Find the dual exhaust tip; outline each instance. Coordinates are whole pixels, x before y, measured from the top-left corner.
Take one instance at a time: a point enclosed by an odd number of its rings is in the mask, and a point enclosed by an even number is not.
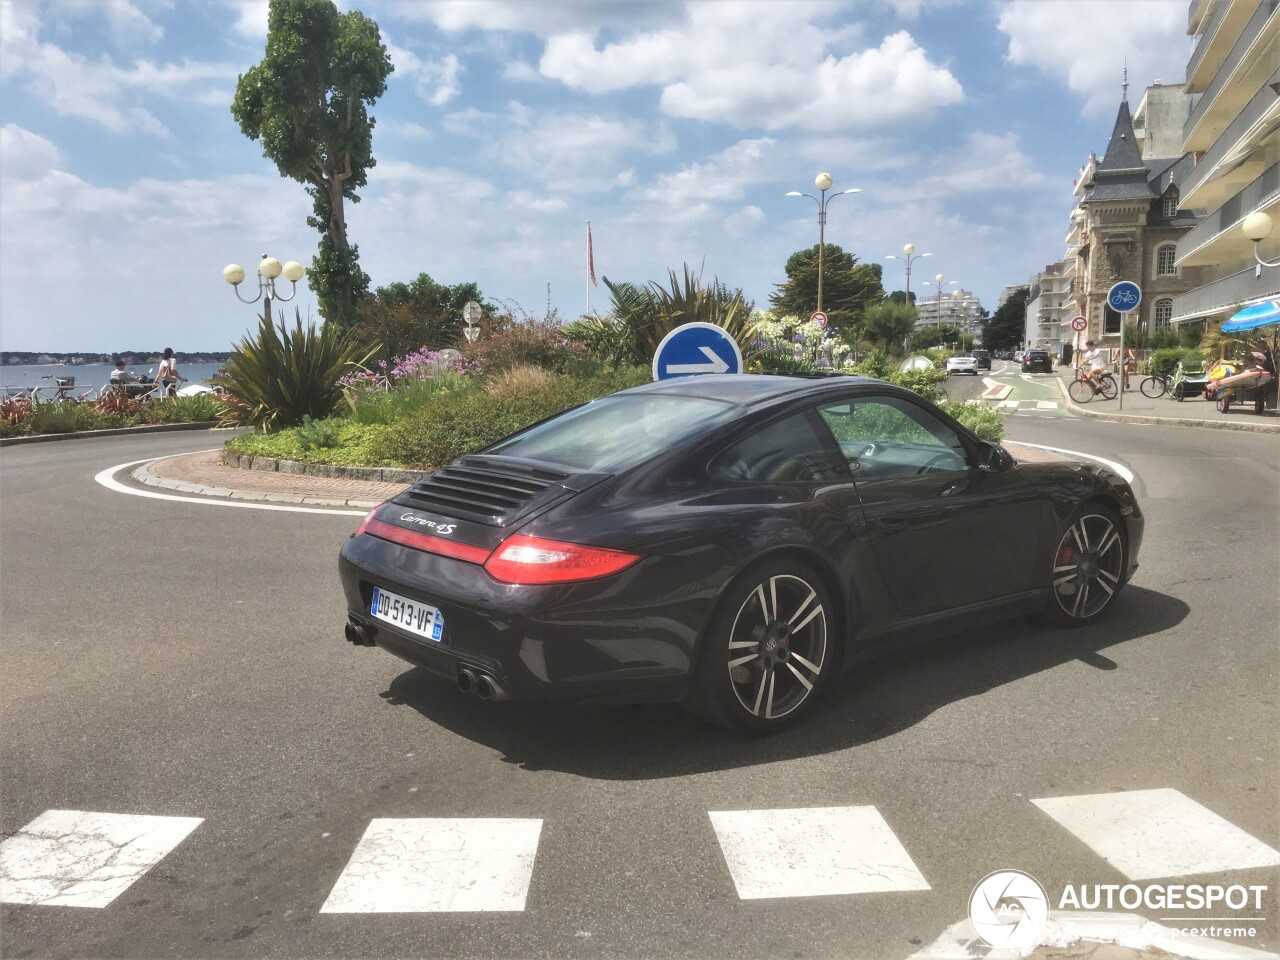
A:
[[[508,699],[508,693],[498,680],[490,675],[470,667],[463,666],[458,669],[457,682],[460,690],[467,693],[473,693],[483,700],[495,701]]]
[[[466,666],[459,666],[457,674],[457,683],[461,691],[475,694],[482,700],[497,701],[509,699],[509,694],[505,687],[493,676],[477,668]],[[357,646],[370,647],[377,646],[371,628],[353,618],[345,625],[344,634],[347,641]]]

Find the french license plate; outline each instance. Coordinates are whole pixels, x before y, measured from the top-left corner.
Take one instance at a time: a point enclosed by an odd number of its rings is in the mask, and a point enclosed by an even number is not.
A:
[[[435,607],[405,598],[376,586],[372,590],[370,613],[374,618],[390,623],[410,632],[436,642],[441,641],[444,625],[443,614]]]

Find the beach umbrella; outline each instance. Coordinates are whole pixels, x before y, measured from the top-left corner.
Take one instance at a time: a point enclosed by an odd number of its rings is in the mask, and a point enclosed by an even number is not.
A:
[[[1230,333],[1253,330],[1273,324],[1280,324],[1280,299],[1273,299],[1243,308],[1222,325],[1223,332]]]

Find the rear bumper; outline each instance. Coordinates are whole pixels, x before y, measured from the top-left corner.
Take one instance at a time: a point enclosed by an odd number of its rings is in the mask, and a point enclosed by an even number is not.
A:
[[[479,669],[497,679],[510,698],[610,702],[679,700],[685,695],[698,641],[720,588],[730,571],[677,558],[651,557],[617,576],[572,585],[521,587],[498,583],[476,564],[415,550],[369,536],[349,538],[340,553],[339,570],[350,622],[357,623],[378,646],[441,677],[456,681],[461,668]],[[428,640],[372,617],[369,608],[373,585],[439,608],[446,624],[440,642]]]

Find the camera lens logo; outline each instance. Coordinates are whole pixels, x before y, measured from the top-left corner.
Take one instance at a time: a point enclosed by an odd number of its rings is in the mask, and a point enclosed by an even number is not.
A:
[[[1025,873],[1014,870],[1003,870],[991,873],[977,884],[971,895],[969,903],[969,918],[978,937],[991,947],[1017,949],[1037,944],[1048,920],[1048,900],[1046,892],[1036,879]]]

